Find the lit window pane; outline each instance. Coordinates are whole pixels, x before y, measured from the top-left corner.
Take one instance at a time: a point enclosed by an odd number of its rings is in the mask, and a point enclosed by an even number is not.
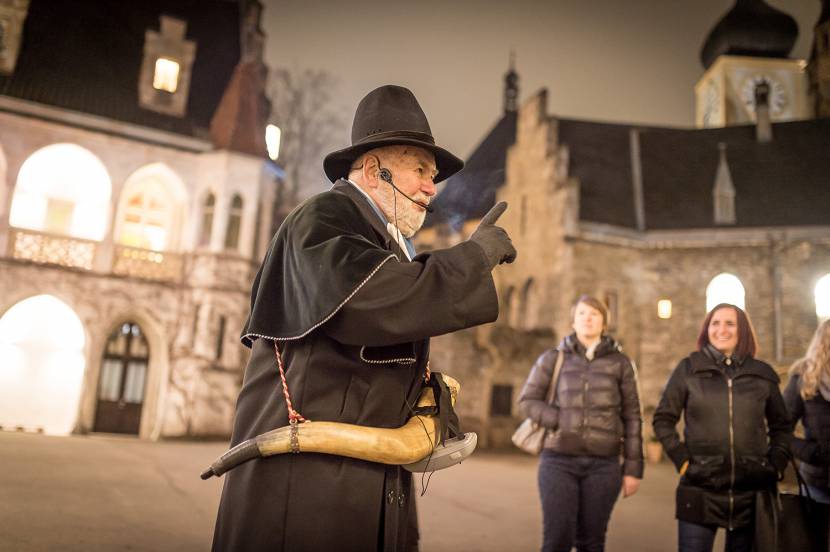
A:
[[[117,360],[105,359],[102,368],[102,372],[100,380],[100,384],[99,399],[107,401],[118,401],[122,375],[121,362]]]
[[[172,93],[176,91],[178,82],[179,68],[179,64],[172,60],[164,58],[159,58],[156,60],[153,86],[156,89]]]
[[[662,319],[670,319],[672,315],[672,301],[667,299],[662,299],[664,300],[659,300],[657,308],[658,312],[658,317]]]
[[[727,273],[722,273],[713,278],[707,287],[706,292],[706,307],[707,313],[720,303],[727,303],[733,305],[745,310],[745,290],[740,280],[734,275]]]
[[[281,138],[281,129],[275,125],[270,124],[266,126],[265,140],[269,157],[273,160],[277,160],[279,154]]]
[[[830,274],[827,274],[820,279],[817,283],[814,291],[815,295],[816,313],[820,319],[830,318]]]
[[[142,361],[128,363],[126,379],[123,398],[125,402],[138,404],[142,403],[146,371],[146,364]]]

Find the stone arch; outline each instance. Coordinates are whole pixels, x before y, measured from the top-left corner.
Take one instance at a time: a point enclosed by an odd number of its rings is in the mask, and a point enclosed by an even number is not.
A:
[[[706,311],[708,312],[719,303],[729,303],[745,310],[745,289],[740,279],[733,274],[724,272],[711,279],[706,289]]]
[[[182,233],[186,215],[187,195],[185,186],[181,178],[164,163],[154,163],[140,168],[131,174],[125,182],[119,198],[114,227],[114,241],[122,245],[160,251],[180,251],[182,244]]]
[[[98,241],[103,241],[107,228],[112,190],[111,179],[106,168],[96,155],[81,146],[70,143],[57,143],[38,149],[24,161],[18,173],[10,210],[10,226]]]
[[[42,294],[30,296],[12,305],[0,318],[0,356],[3,360],[3,369],[0,373],[0,425],[60,435],[68,434],[76,427],[87,365],[86,356],[88,339],[85,326],[75,311],[66,303],[53,295]]]
[[[163,325],[148,310],[141,308],[130,308],[122,311],[109,318],[105,323],[95,327],[91,341],[90,368],[88,372],[83,400],[82,427],[85,432],[94,429],[94,425],[104,353],[108,338],[112,332],[126,322],[133,322],[139,325],[148,342],[149,353],[144,396],[144,400],[138,434],[140,438],[159,439],[163,428],[163,415],[167,392],[166,384],[170,372],[169,349],[169,338]]]

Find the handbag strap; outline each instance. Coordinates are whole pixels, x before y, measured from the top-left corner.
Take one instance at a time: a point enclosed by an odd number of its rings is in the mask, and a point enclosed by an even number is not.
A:
[[[563,362],[564,353],[557,349],[556,354],[557,356],[555,362],[553,371],[546,398],[546,404],[552,405],[555,397],[558,380]]]

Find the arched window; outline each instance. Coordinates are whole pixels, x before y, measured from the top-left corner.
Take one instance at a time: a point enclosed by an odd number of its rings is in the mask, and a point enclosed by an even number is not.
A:
[[[111,333],[107,341],[102,362],[94,427],[95,431],[115,433],[138,434],[145,391],[149,358],[149,345],[139,325],[133,322],[125,322]]]
[[[706,310],[708,312],[717,305],[721,303],[727,303],[737,306],[742,309],[745,309],[745,289],[739,278],[732,274],[726,273],[721,273],[713,278],[708,285],[706,289]]]
[[[511,316],[512,314],[513,303],[518,300],[514,297],[515,293],[515,288],[511,286],[507,288],[504,294],[503,304],[501,310],[504,315],[503,321],[510,325],[512,322]]]
[[[0,424],[5,428],[22,428],[30,431],[39,430],[45,433],[62,435],[69,434],[75,426],[80,401],[86,362],[84,350],[86,339],[83,323],[72,309],[54,296],[38,295],[24,300],[11,307],[0,319]]]
[[[231,203],[226,231],[225,242],[225,249],[234,249],[238,246],[242,214],[243,200],[239,194],[235,194]]]
[[[815,297],[816,313],[819,318],[822,319],[830,318],[830,272],[818,280],[814,290]]]
[[[184,186],[177,174],[162,163],[154,163],[143,167],[134,172],[126,181],[120,197],[115,225],[116,241],[120,244],[133,247],[158,251],[178,250],[180,230],[184,199]]]
[[[93,153],[77,145],[64,143],[46,146],[28,157],[20,168],[11,205],[10,224],[15,227],[99,241],[103,239],[107,225],[111,192],[111,180],[103,164]]]
[[[212,231],[212,227],[215,207],[215,196],[213,193],[209,193],[206,197],[203,204],[201,225],[198,245],[203,246],[209,245]]]
[[[538,310],[536,287],[533,279],[531,278],[524,285],[521,296],[521,302],[520,319],[518,323],[521,328],[526,329],[534,329],[537,325],[536,314]]]

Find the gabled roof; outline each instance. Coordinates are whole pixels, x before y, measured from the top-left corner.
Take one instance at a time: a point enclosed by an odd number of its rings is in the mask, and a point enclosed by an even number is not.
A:
[[[753,125],[708,129],[688,129],[645,127],[566,119],[558,119],[559,143],[569,148],[569,175],[577,178],[580,184],[580,220],[632,228],[637,228],[632,170],[631,129],[639,133],[645,228],[653,230],[707,228],[715,226],[712,194],[719,158],[718,143],[726,143],[726,156],[736,193],[736,227],[830,225],[830,119],[817,119],[773,124],[773,140],[767,143],[757,142]],[[447,186],[434,202],[437,211],[427,218],[428,226],[448,222],[456,229],[466,220],[481,218],[494,203],[497,189],[504,184],[506,151],[515,140],[515,113],[502,118],[474,152],[464,170],[448,180]]]
[[[432,205],[436,211],[427,215],[424,226],[427,227],[443,223],[448,223],[457,230],[465,220],[481,218],[495,203],[496,191],[505,181],[506,154],[508,149],[515,141],[517,112],[506,112],[485,137],[467,160],[463,169],[448,179],[443,190],[436,198]]]
[[[186,135],[205,137],[213,115],[240,57],[240,6],[238,2],[223,0],[149,0],[129,1],[107,0],[31,0],[23,31],[20,51],[15,72],[8,76],[0,76],[0,94],[51,106]],[[187,21],[186,39],[197,42],[186,116],[182,118],[160,114],[140,107],[138,101],[138,82],[143,56],[145,30],[158,30],[162,13]]]

